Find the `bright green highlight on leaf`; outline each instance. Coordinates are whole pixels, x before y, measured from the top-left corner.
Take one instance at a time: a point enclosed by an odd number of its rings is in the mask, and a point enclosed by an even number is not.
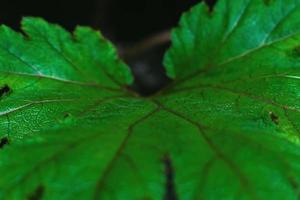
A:
[[[126,89],[133,82],[130,70],[117,56],[116,49],[97,32],[89,28],[78,27],[72,35],[60,27],[36,18],[25,18],[22,23],[24,36],[3,25],[0,31],[0,199],[9,200],[74,200],[87,200],[91,199],[110,200],[250,200],[298,200],[300,195],[300,97],[300,0],[220,0],[212,11],[202,2],[183,15],[179,27],[173,31],[172,46],[167,53],[164,61],[168,75],[175,79],[171,85],[152,97],[143,98]]]

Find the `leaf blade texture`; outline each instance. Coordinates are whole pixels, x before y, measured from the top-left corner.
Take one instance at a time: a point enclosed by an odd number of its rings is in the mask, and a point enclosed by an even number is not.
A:
[[[165,56],[165,64],[168,75],[175,79],[171,85],[153,97],[143,98],[134,95],[125,88],[132,83],[132,76],[127,66],[117,57],[116,50],[99,33],[87,28],[79,27],[72,36],[60,27],[35,18],[25,18],[22,24],[26,37],[6,27],[0,29],[0,74],[2,83],[0,104],[1,130],[0,136],[9,140],[1,140],[0,161],[0,199],[151,199],[155,200],[166,199],[212,199],[224,200],[231,199],[256,200],[275,199],[298,200],[300,195],[299,129],[300,125],[299,88],[300,0],[279,1],[248,0],[238,1],[220,0],[212,11],[202,2],[183,15],[179,27],[173,31],[173,44]]]

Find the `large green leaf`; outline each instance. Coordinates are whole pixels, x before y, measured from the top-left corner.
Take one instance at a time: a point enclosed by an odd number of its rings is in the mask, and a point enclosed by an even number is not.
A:
[[[142,98],[126,89],[132,80],[129,70],[118,58],[113,47],[98,33],[86,28],[78,28],[72,36],[58,26],[49,24],[40,19],[26,18],[23,22],[23,29],[27,36],[19,34],[6,27],[0,29],[0,82],[1,86],[0,119],[1,138],[0,163],[0,199],[9,200],[37,199],[82,200],[94,199],[115,200],[162,200],[181,199],[212,200],[298,200],[300,196],[300,107],[298,103],[300,99],[300,0],[220,0],[212,11],[202,2],[183,16],[179,27],[173,31],[173,43],[164,60],[168,74],[175,79],[172,84],[152,97]]]

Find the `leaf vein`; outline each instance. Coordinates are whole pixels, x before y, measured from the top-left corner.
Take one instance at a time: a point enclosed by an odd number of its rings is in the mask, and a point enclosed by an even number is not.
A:
[[[235,173],[239,180],[241,185],[249,194],[253,200],[258,200],[255,193],[254,192],[250,186],[248,179],[246,177],[236,164],[225,155],[214,143],[204,130],[206,127],[203,125],[188,118],[180,113],[169,108],[168,108],[159,102],[155,101],[162,109],[168,112],[173,115],[178,117],[185,121],[186,121],[191,124],[197,128],[202,138],[204,139],[211,149],[219,159],[223,160],[230,169]]]
[[[106,167],[104,171],[100,177],[99,178],[96,185],[94,197],[95,200],[99,200],[100,199],[101,191],[102,190],[104,185],[105,185],[105,181],[113,168],[114,165],[117,160],[122,154],[129,140],[132,135],[134,128],[139,124],[143,122],[151,117],[156,113],[160,111],[160,106],[156,106],[158,107],[156,108],[137,120],[130,125],[129,125],[126,136],[125,136],[115,154],[111,160]]]

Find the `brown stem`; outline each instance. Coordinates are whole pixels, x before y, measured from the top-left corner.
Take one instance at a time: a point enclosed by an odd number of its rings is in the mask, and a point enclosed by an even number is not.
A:
[[[166,44],[170,42],[170,30],[165,30],[167,31],[164,31],[146,38],[146,39],[143,40],[132,46],[126,47],[120,50],[120,56],[124,58],[125,59],[129,59],[136,56],[141,54],[150,49],[154,48],[154,47]]]

